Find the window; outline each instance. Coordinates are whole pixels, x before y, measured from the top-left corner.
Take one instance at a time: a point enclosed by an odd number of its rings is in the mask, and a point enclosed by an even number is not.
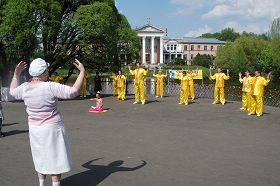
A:
[[[177,45],[174,45],[174,49],[176,52],[177,49]]]
[[[171,50],[170,49],[170,45],[168,43],[167,45],[167,51]]]
[[[215,50],[214,49],[214,46],[211,46],[211,51]]]
[[[169,50],[173,51],[173,45],[171,45],[171,49]]]
[[[199,45],[198,44],[197,49],[200,50],[201,46]]]
[[[191,54],[191,58],[192,60],[194,55],[192,54]]]
[[[194,49],[194,45],[191,45],[191,49],[193,52]]]
[[[187,54],[185,54],[184,57],[184,59],[187,59]]]
[[[184,50],[187,51],[188,49],[188,45],[184,45]]]
[[[207,51],[207,45],[204,46],[204,51]]]

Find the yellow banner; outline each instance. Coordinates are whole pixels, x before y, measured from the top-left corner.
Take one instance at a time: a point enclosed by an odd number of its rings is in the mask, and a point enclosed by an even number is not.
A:
[[[186,71],[186,73],[190,73],[192,71],[193,74],[195,74],[195,76],[193,76],[193,79],[203,79],[203,71],[201,70],[170,70],[168,71],[169,77],[170,78],[178,79],[180,75],[181,75],[183,71]]]

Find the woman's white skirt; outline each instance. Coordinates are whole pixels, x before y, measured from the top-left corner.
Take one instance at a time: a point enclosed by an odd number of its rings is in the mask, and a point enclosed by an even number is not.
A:
[[[62,122],[55,124],[48,124],[40,126],[29,125],[29,132],[31,148],[32,156],[36,171],[42,174],[59,174],[67,172],[71,170],[72,159],[68,140],[66,132]]]

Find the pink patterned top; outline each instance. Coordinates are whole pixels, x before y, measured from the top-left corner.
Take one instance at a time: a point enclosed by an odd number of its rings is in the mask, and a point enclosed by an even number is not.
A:
[[[29,125],[36,125],[38,126],[48,124],[53,124],[61,122],[62,118],[60,113],[57,107],[57,103],[58,99],[56,98],[67,99],[74,98],[79,94],[78,90],[74,87],[72,87],[53,82],[42,82],[37,84],[23,83],[18,87],[10,91],[10,94],[19,100],[23,100],[26,106],[26,110],[28,115],[28,121]]]

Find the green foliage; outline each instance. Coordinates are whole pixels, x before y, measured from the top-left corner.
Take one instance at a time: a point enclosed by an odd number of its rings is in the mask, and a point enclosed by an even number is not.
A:
[[[122,57],[128,60],[137,58],[139,43],[136,33],[132,30],[124,15],[119,14],[114,0],[92,0],[82,1],[70,0],[66,1],[56,0],[36,0],[32,1],[26,0],[0,1],[0,60],[1,64],[0,69],[2,75],[8,84],[8,77],[9,70],[14,68],[13,66],[21,60],[29,62],[34,58],[41,57],[50,63],[50,73],[61,67],[72,69],[73,65],[70,63],[77,55],[89,70],[98,68],[102,71],[106,71],[113,68],[117,69],[121,64],[120,60]]]
[[[279,54],[280,48],[280,37],[275,37],[272,41],[266,40],[256,35],[250,35],[243,35],[232,43],[228,43],[223,47],[218,48],[217,55],[215,60],[215,64],[223,68],[229,68],[235,74],[248,70],[252,72],[256,70],[260,70],[266,73],[272,71],[277,80],[280,74],[280,52]]]
[[[193,60],[193,65],[207,67],[205,68],[209,68],[210,65],[213,65],[214,57],[210,55],[202,55],[198,54]]]
[[[240,37],[240,34],[236,32],[235,32],[233,28],[226,28],[221,31],[222,32],[218,32],[211,34],[213,33],[207,33],[202,35],[201,37],[204,38],[214,38],[224,41],[229,41],[233,42],[234,41],[239,37]]]

